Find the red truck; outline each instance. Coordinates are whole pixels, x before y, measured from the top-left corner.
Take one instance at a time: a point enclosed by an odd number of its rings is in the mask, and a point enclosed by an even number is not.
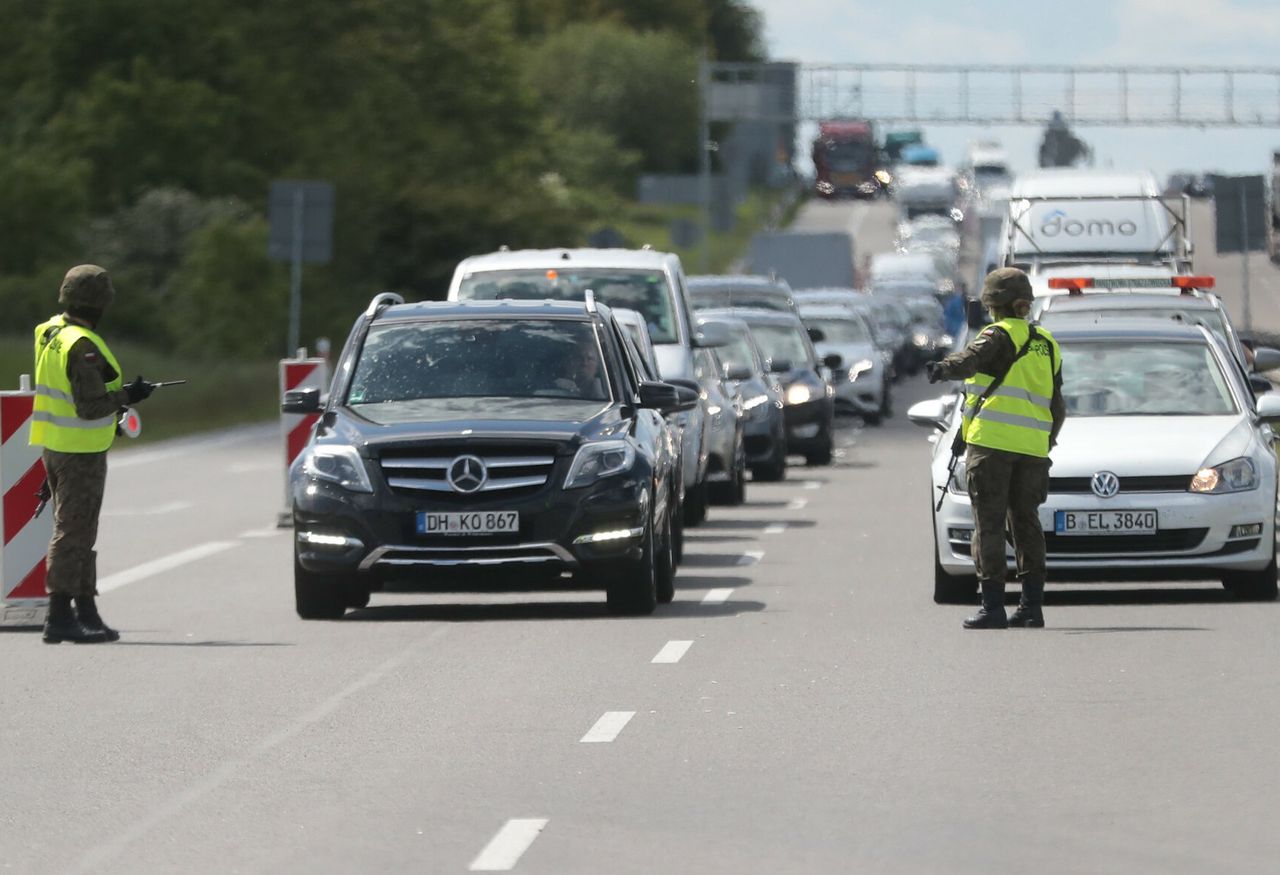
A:
[[[872,122],[867,121],[829,121],[820,123],[818,137],[813,141],[812,155],[817,179],[816,188],[819,195],[827,199],[845,196],[872,198],[881,193],[882,181],[877,173],[879,163]]]

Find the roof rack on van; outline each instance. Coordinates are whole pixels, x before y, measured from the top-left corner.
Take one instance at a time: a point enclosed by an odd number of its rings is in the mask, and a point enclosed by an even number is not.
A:
[[[405,303],[403,296],[397,293],[389,292],[381,292],[372,299],[365,312],[365,315],[371,317],[376,315],[380,310],[393,305],[400,305]]]
[[[586,289],[584,295],[586,311],[593,314],[598,313],[598,310],[594,291],[590,289]]]
[[[1030,215],[1033,205],[1040,203],[1082,203],[1157,202],[1163,207],[1171,220],[1169,230],[1157,244],[1150,257],[1154,260],[1166,262],[1176,271],[1190,270],[1192,251],[1190,221],[1190,197],[1184,194],[1173,199],[1158,195],[1072,195],[1014,196],[1009,199],[1004,230],[1004,248],[1003,266],[1021,265],[1030,256],[1033,260],[1036,255],[1048,256],[1061,260],[1062,253],[1046,253],[1021,221]],[[1015,260],[1015,245],[1020,235],[1034,249],[1034,253],[1022,252],[1020,260]],[[1127,258],[1135,258],[1142,253],[1136,251],[1122,253]],[[1171,200],[1179,201],[1180,210],[1173,207]],[[1171,251],[1164,248],[1171,241],[1173,246]]]

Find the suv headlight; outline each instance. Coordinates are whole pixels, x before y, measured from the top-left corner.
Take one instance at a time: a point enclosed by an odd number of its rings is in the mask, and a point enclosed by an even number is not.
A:
[[[303,472],[313,479],[333,483],[348,491],[360,493],[372,493],[373,489],[363,461],[354,447],[346,445],[318,445],[308,449],[303,464]]]
[[[1196,493],[1227,493],[1250,490],[1258,487],[1257,469],[1251,459],[1241,457],[1213,467],[1202,468],[1192,479],[1189,490]]]
[[[812,393],[809,386],[799,383],[790,386],[786,389],[785,396],[785,400],[787,404],[794,405],[802,404],[808,402],[812,397]]]
[[[874,367],[873,361],[869,359],[863,359],[850,366],[847,378],[849,382],[854,382],[864,373],[871,371]]]
[[[625,440],[607,440],[587,444],[581,447],[574,459],[566,478],[564,488],[570,489],[588,486],[603,478],[629,470],[635,462],[635,451],[633,446]]]

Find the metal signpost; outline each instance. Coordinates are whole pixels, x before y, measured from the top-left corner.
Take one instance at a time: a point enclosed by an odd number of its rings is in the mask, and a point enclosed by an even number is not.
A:
[[[1248,176],[1234,177],[1212,176],[1215,207],[1215,241],[1218,254],[1241,252],[1242,264],[1243,321],[1245,332],[1252,332],[1250,278],[1248,258],[1250,252],[1267,250],[1267,223],[1265,181],[1263,176]]]
[[[291,265],[291,282],[288,333],[286,347],[287,353],[291,354],[300,346],[301,294],[302,263],[323,264],[331,260],[334,199],[334,186],[325,181],[278,180],[271,182],[269,200],[269,230],[268,257],[275,261],[288,261]]]

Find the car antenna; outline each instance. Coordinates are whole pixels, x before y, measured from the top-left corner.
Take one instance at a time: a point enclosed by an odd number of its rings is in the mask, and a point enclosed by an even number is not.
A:
[[[595,294],[592,289],[587,289],[585,292],[585,304],[587,312],[594,314],[598,312],[596,303]]]

